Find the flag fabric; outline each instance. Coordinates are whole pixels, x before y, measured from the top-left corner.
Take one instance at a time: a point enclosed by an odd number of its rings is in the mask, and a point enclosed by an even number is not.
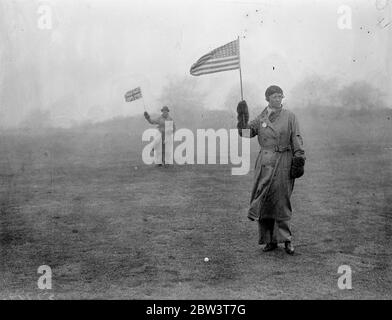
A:
[[[141,89],[142,88],[138,87],[134,89],[127,92],[126,91],[125,98],[126,102],[129,102],[142,98],[142,94]]]
[[[193,64],[190,70],[190,74],[196,76],[206,74],[238,69],[240,68],[239,40],[237,39],[210,52],[200,58],[197,62]]]

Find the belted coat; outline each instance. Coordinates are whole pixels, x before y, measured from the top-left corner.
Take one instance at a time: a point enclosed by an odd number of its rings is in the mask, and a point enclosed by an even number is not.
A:
[[[261,114],[248,124],[243,124],[238,127],[240,135],[245,137],[241,129],[249,129],[250,138],[257,136],[260,148],[255,165],[254,181],[248,213],[248,218],[252,220],[257,220],[267,218],[272,218],[278,220],[290,220],[292,213],[292,209],[290,199],[294,185],[294,180],[290,175],[291,164],[293,157],[305,157],[302,138],[300,133],[299,124],[294,113],[286,109],[282,108],[268,116],[267,108],[265,108]]]

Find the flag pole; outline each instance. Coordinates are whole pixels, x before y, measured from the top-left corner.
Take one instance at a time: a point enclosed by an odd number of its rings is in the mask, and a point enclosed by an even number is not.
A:
[[[241,100],[243,100],[243,94],[242,77],[241,67],[240,50],[240,37],[238,35],[238,46],[239,62],[239,70],[240,80],[241,96]]]
[[[140,92],[143,104],[144,110],[146,112],[145,102],[144,101],[144,97],[141,91],[141,90],[140,88]]]
[[[145,104],[143,94],[142,96],[142,100],[145,113],[146,111]]]

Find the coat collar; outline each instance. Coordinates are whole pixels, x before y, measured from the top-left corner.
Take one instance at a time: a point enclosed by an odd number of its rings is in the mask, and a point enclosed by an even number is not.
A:
[[[282,107],[273,113],[272,115],[268,116],[268,105],[262,112],[260,116],[261,116],[261,120],[263,124],[264,121],[267,125],[268,128],[269,126],[272,130],[275,136],[277,135],[277,131],[275,126],[274,123],[275,121],[279,116],[282,110]]]

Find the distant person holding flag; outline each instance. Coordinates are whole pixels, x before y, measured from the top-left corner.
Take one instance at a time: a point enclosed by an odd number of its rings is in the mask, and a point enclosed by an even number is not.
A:
[[[173,135],[175,130],[176,130],[174,121],[169,115],[169,108],[165,105],[161,110],[162,113],[160,117],[153,119],[150,116],[145,110],[144,116],[149,123],[157,126],[158,132],[154,139],[153,147],[155,151],[155,162],[160,166],[173,163],[172,159],[173,139]]]
[[[161,109],[162,115],[155,119],[151,119],[150,115],[147,112],[143,101],[144,111],[144,116],[149,123],[157,126],[158,131],[154,139],[153,146],[155,159],[155,163],[159,166],[173,163],[173,136],[175,129],[175,125],[173,119],[169,115],[169,109],[166,105]],[[124,97],[126,102],[131,102],[138,99],[143,98],[141,90],[142,88],[138,87],[127,92]]]

